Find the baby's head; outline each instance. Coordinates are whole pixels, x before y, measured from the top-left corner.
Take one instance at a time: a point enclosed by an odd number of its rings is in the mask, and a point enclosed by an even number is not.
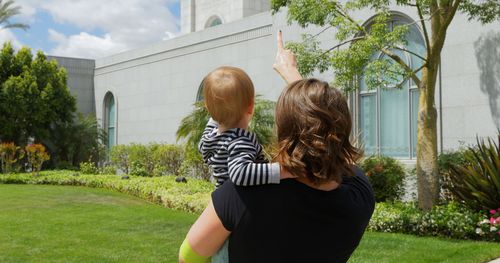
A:
[[[203,85],[203,93],[206,106],[211,116],[215,120],[221,125],[230,128],[236,127],[243,121],[249,122],[253,113],[254,99],[254,87],[252,82],[248,75],[242,70],[235,67],[224,66],[216,69],[210,73],[204,78]]]

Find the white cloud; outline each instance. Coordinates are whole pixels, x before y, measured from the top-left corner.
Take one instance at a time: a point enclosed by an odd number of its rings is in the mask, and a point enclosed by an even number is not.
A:
[[[0,29],[0,45],[4,45],[2,44],[9,41],[10,41],[15,49],[19,49],[22,45],[22,44],[16,37],[12,32],[10,29]],[[1,46],[0,47],[1,49]]]
[[[57,45],[51,52],[51,54],[62,56],[66,56],[86,58],[96,58],[120,52],[128,48],[124,45],[116,42],[112,40],[111,36],[107,34],[103,37],[96,36],[83,32],[77,35],[66,36],[52,29],[48,30],[50,40],[56,43]]]
[[[168,10],[168,4],[180,0],[109,0],[105,1],[99,0],[18,0],[25,18],[34,21],[34,14],[40,9],[50,14],[57,23],[73,25],[82,30],[79,34],[67,36],[53,30],[49,30],[49,37],[57,46],[48,52],[53,55],[72,56],[96,58],[112,54],[174,37],[179,31],[179,20]],[[104,33],[101,35],[93,35],[89,33],[94,30]]]

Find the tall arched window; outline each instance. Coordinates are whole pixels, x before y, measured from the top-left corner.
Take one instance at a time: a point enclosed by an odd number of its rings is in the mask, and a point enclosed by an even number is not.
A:
[[[104,100],[104,127],[106,131],[107,135],[107,142],[106,144],[109,151],[116,143],[116,104],[115,99],[112,93],[108,92],[105,97]]]
[[[380,154],[400,158],[413,159],[416,155],[417,121],[419,94],[418,89],[414,82],[410,79],[405,81],[400,90],[393,87],[379,87],[375,89],[368,89],[365,80],[364,76],[361,76],[359,86],[359,102],[358,106],[359,116],[359,122],[358,123],[362,141],[365,148],[365,154]],[[419,30],[412,21],[401,16],[395,16],[389,25],[392,29],[395,25],[409,24],[409,30],[406,36],[407,45],[403,48],[424,58],[426,52],[425,43]],[[397,49],[391,51],[396,54],[404,60],[414,70],[420,68],[423,64],[423,60],[416,55]],[[385,54],[377,53],[373,55],[372,59],[384,59]],[[421,73],[416,74],[420,77]]]
[[[219,16],[215,15],[213,16],[211,16],[207,21],[205,25],[205,28],[207,28],[215,26],[222,24],[222,20]]]
[[[202,81],[199,86],[196,99],[196,102],[199,102],[204,100],[203,87],[203,81]]]

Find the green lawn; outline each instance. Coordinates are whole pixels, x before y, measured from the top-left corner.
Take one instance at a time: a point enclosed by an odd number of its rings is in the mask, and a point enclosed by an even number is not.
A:
[[[102,189],[67,186],[27,185],[0,185],[0,262],[176,262],[178,247],[196,216],[191,214],[170,210],[127,195]],[[465,241],[453,241],[434,238],[422,238],[399,234],[367,233],[351,261],[352,262],[483,262],[500,256],[500,244]]]
[[[24,185],[0,185],[0,262],[168,262],[177,262],[177,250],[191,224],[196,220],[196,215],[170,210],[124,194],[102,189],[66,186]]]
[[[414,263],[447,262],[467,263],[486,262],[500,257],[500,244],[496,243],[471,241],[465,241],[426,237],[417,237],[410,235],[369,232],[365,234],[360,245],[351,258],[350,263],[368,263],[372,262],[381,263],[399,263],[403,262]]]

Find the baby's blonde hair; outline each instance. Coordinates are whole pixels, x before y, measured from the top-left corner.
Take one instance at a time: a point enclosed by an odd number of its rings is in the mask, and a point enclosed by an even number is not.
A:
[[[242,70],[236,67],[224,66],[216,69],[208,74],[203,81],[203,93],[206,107],[213,119],[227,127],[234,127],[245,115],[249,108],[254,102],[254,86],[249,76]]]

